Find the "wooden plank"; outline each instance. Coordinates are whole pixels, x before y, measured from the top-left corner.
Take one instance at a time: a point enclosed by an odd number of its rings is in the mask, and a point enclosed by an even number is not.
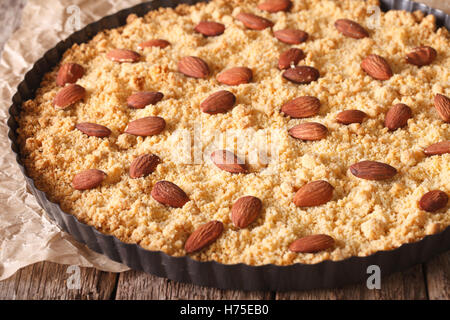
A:
[[[429,262],[425,264],[425,277],[427,282],[428,294],[430,300],[450,300],[450,251],[435,258]]]

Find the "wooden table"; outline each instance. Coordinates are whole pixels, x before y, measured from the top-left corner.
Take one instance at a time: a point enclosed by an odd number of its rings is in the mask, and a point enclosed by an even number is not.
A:
[[[69,289],[66,282],[72,273],[68,266],[47,262],[38,263],[22,269],[10,278],[0,282],[0,299],[165,299],[256,299],[260,300],[293,299],[439,299],[450,299],[450,251],[425,264],[416,266],[402,273],[398,273],[383,279],[380,290],[369,290],[364,284],[347,286],[340,289],[281,293],[277,292],[248,292],[216,289],[178,283],[139,272],[131,271],[119,274],[115,273],[102,272],[92,268],[81,268],[81,289]],[[4,43],[14,29],[19,25],[20,11],[26,0],[3,0],[0,4],[0,19],[6,27],[0,29],[0,52]]]

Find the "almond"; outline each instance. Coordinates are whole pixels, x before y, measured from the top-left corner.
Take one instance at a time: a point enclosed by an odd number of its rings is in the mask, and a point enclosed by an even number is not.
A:
[[[168,181],[158,181],[154,186],[151,192],[151,196],[157,201],[162,204],[176,208],[180,208],[184,206],[189,200],[189,199],[185,192],[179,187],[173,183]]]
[[[347,125],[354,123],[362,123],[367,114],[359,110],[347,110],[340,112],[336,117],[336,121],[339,123]]]
[[[315,116],[319,113],[320,106],[321,104],[319,99],[315,97],[309,96],[303,96],[294,99],[288,102],[281,107],[281,111],[285,114],[293,118],[303,118]]]
[[[215,22],[209,21],[202,21],[193,29],[196,31],[204,35],[205,36],[217,36],[223,34],[225,30],[225,26],[223,24]]]
[[[72,181],[72,187],[77,190],[85,190],[92,189],[97,187],[102,183],[106,176],[106,173],[100,170],[94,169],[90,169],[83,171],[75,175]]]
[[[428,147],[424,150],[424,153],[428,156],[436,155],[440,155],[448,153],[450,153],[450,140],[446,140],[448,141],[444,141],[433,144]]]
[[[89,136],[102,137],[106,137],[110,135],[111,133],[111,129],[110,131],[107,127],[95,123],[91,123],[85,122],[84,123],[80,123],[76,124],[75,128],[86,134]]]
[[[207,78],[209,74],[209,68],[206,62],[200,58],[192,56],[188,56],[181,59],[178,63],[178,68],[180,72],[189,77],[198,78]]]
[[[319,123],[313,122],[306,122],[308,123],[303,123],[295,126],[291,128],[288,132],[294,138],[303,140],[308,141],[313,141],[320,140],[326,137],[328,131],[327,127]]]
[[[56,95],[53,102],[55,107],[59,108],[64,109],[83,99],[84,98],[86,93],[85,89],[81,86],[76,84],[70,84],[68,85],[67,85],[61,89],[59,91]]]
[[[393,75],[392,71],[387,61],[382,57],[377,55],[371,54],[364,59],[361,64],[361,68],[369,75],[373,78],[379,80],[386,80],[390,79]]]
[[[128,62],[135,62],[139,61],[140,57],[140,54],[134,51],[125,49],[113,49],[107,53],[107,58],[115,62],[121,62],[119,63]]]
[[[266,11],[271,13],[275,13],[281,11],[288,11],[292,5],[292,1],[288,0],[267,0],[257,6],[261,10]]]
[[[390,108],[386,114],[384,123],[387,128],[392,131],[405,126],[407,125],[407,121],[411,118],[412,118],[412,111],[410,107],[405,104],[399,103]]]
[[[245,84],[249,83],[252,79],[253,75],[252,70],[246,67],[234,67],[224,71],[217,75],[217,79],[220,83],[232,86],[236,85]]]
[[[162,49],[165,48],[170,45],[170,42],[167,41],[162,39],[153,39],[141,43],[139,44],[139,48],[142,49],[150,47],[158,47]]]
[[[419,202],[419,208],[428,212],[434,212],[440,209],[445,208],[448,202],[448,195],[444,192],[440,190],[435,190],[428,192],[422,196]]]
[[[354,164],[350,166],[350,170],[353,175],[359,178],[369,180],[383,180],[391,178],[397,174],[397,170],[393,167],[387,164],[379,162],[373,161],[363,161]]]
[[[282,42],[289,44],[300,44],[306,41],[307,40],[309,35],[304,31],[296,29],[281,29],[283,30],[278,30],[274,32],[274,36],[279,40]]]
[[[83,67],[80,65],[76,63],[64,63],[60,68],[57,75],[56,82],[57,85],[62,87],[66,85],[67,83],[71,84],[74,83],[83,76],[85,72]]]
[[[291,67],[291,65],[297,65],[301,60],[305,58],[305,54],[304,53],[301,49],[295,48],[291,48],[281,54],[279,58],[278,65],[279,69],[282,70],[287,69]]]
[[[215,241],[222,233],[224,228],[222,222],[218,221],[211,221],[202,225],[195,230],[188,238],[185,244],[185,251],[188,253],[192,253],[200,250],[206,247]]]
[[[294,204],[299,207],[308,207],[319,206],[328,202],[332,199],[334,187],[326,181],[322,180],[311,182],[301,187],[296,193],[293,200]]]
[[[225,113],[233,108],[236,102],[236,98],[234,94],[230,92],[225,90],[221,90],[212,94],[206,99],[201,103],[200,107],[203,112],[210,114]]]
[[[255,30],[262,30],[273,26],[273,22],[269,20],[259,16],[249,13],[240,13],[236,16],[236,20],[237,19],[243,23],[247,28]]]
[[[354,38],[357,39],[361,39],[369,36],[368,32],[359,24],[357,22],[347,19],[338,19],[335,23],[335,25],[336,29],[344,35],[348,37]]]
[[[247,169],[244,161],[240,159],[233,153],[229,151],[225,150],[219,150],[212,152],[211,157],[212,162],[220,169],[231,173],[246,173]]]
[[[145,108],[147,105],[151,105],[155,104],[161,100],[165,96],[160,92],[138,92],[133,94],[128,97],[127,102],[128,106],[132,108],[139,109]]]
[[[406,59],[407,63],[412,64],[418,66],[423,66],[431,64],[435,59],[437,55],[437,53],[435,49],[431,47],[427,46],[421,46],[415,48],[409,53],[407,54]]]
[[[440,94],[436,94],[434,101],[435,107],[440,116],[443,120],[445,122],[450,123],[450,98],[444,95]]]
[[[125,133],[138,136],[149,136],[156,135],[160,133],[165,129],[166,123],[164,119],[160,117],[154,116],[150,116],[131,121],[128,125],[125,131]]]
[[[312,235],[301,238],[295,241],[289,246],[289,250],[298,253],[314,253],[332,248],[335,244],[335,240],[330,236],[323,234],[318,234],[316,235]]]
[[[139,178],[144,177],[154,172],[157,166],[160,162],[160,158],[157,156],[153,154],[143,154],[134,159],[130,166],[129,173],[130,177],[133,178]]]
[[[296,66],[298,67],[288,69],[283,73],[283,77],[292,82],[300,84],[308,84],[312,82],[312,81],[316,81],[319,78],[320,74],[318,70],[312,67],[308,66]]]
[[[235,226],[239,228],[244,228],[251,224],[259,215],[261,211],[262,207],[262,203],[260,199],[256,197],[252,196],[246,196],[240,198],[233,204],[231,212],[231,218]]]

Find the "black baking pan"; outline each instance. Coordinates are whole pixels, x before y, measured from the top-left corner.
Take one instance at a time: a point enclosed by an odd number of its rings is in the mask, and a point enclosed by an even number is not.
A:
[[[412,266],[426,261],[437,255],[450,249],[450,227],[439,234],[428,236],[417,242],[405,244],[394,250],[377,252],[367,257],[353,257],[339,261],[325,261],[311,265],[298,263],[286,266],[269,265],[253,266],[242,264],[226,265],[214,261],[202,262],[194,260],[188,256],[172,257],[160,251],[149,251],[136,244],[127,244],[110,235],[102,234],[93,227],[80,222],[73,215],[63,212],[59,205],[50,201],[45,193],[37,188],[27,173],[20,158],[16,130],[18,125],[15,119],[19,116],[22,103],[33,98],[36,90],[40,85],[43,75],[57,66],[64,52],[75,43],[87,42],[96,34],[105,29],[115,28],[125,24],[127,16],[132,13],[142,16],[149,11],[162,7],[174,7],[180,3],[193,4],[203,1],[187,0],[182,1],[156,0],[126,9],[90,24],[59,43],[34,64],[18,87],[17,93],[13,97],[13,103],[9,110],[10,116],[8,121],[9,133],[12,149],[16,154],[16,160],[24,175],[29,188],[49,217],[78,241],[85,244],[94,251],[104,254],[115,261],[123,263],[135,270],[141,270],[154,275],[182,282],[227,289],[258,290],[272,290],[281,291],[339,287],[347,284],[366,281],[369,276],[368,267],[372,265],[379,266],[383,277],[389,274],[407,269]],[[435,16],[439,27],[450,29],[450,16],[441,11],[433,9],[425,5],[407,0],[381,0],[382,11],[393,10],[421,11]]]

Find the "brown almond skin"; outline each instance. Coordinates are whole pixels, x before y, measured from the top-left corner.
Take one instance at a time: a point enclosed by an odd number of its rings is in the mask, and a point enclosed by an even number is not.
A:
[[[208,37],[213,36],[217,36],[223,34],[225,30],[225,26],[223,24],[215,22],[209,21],[201,21],[194,29],[195,31],[200,33]]]
[[[139,178],[147,176],[155,171],[155,170],[157,166],[160,162],[160,158],[157,156],[153,154],[143,154],[134,159],[130,166],[129,173],[130,177],[133,178]]]
[[[226,113],[234,107],[236,100],[236,98],[234,94],[230,92],[225,90],[221,90],[212,94],[206,99],[201,103],[200,107],[203,112],[210,114]]]
[[[126,133],[138,136],[149,136],[156,135],[160,133],[165,129],[166,123],[164,119],[160,117],[154,116],[150,116],[131,121],[128,125],[124,133]]]
[[[362,123],[367,115],[365,112],[358,110],[345,110],[341,112],[335,117],[337,122],[342,124],[347,125],[355,123]]]
[[[392,131],[398,129],[407,125],[407,121],[411,118],[412,118],[412,111],[410,107],[405,104],[399,103],[390,108],[386,114],[384,123],[387,128]]]
[[[126,49],[113,49],[107,53],[107,58],[115,62],[123,63],[126,62],[131,63],[136,62],[140,60],[140,54],[134,51]]]
[[[77,190],[85,190],[92,189],[97,187],[102,183],[106,176],[106,173],[100,170],[94,169],[89,169],[81,172],[75,175],[72,181],[72,187]]]
[[[422,196],[419,202],[419,207],[423,210],[429,212],[434,212],[440,209],[445,208],[448,202],[448,195],[444,192],[440,190],[435,190],[428,192]]]
[[[151,196],[157,201],[162,204],[172,207],[176,208],[180,208],[184,206],[189,200],[189,199],[185,192],[179,187],[173,183],[168,181],[158,181],[154,186],[151,192]]]
[[[206,62],[200,58],[192,56],[184,57],[178,62],[178,68],[180,72],[189,77],[197,78],[201,78],[203,79],[208,77],[210,72],[208,66]]]
[[[392,71],[387,61],[382,57],[377,55],[371,54],[364,59],[361,64],[361,68],[370,76],[375,79],[380,80],[386,80],[390,79],[393,75]]]
[[[274,13],[282,11],[287,11],[291,8],[292,4],[293,3],[289,0],[266,0],[258,5],[257,7],[261,10],[266,11],[272,13]]]
[[[305,58],[305,56],[304,52],[300,49],[296,48],[292,48],[285,51],[280,55],[278,63],[278,68],[281,70],[287,69],[291,67],[291,65],[297,65],[301,60]]]
[[[382,180],[389,179],[393,177],[397,174],[397,170],[393,167],[387,164],[379,162],[373,161],[363,161],[354,164],[350,166],[350,170],[353,175],[359,178],[369,180]]]
[[[131,95],[127,98],[127,105],[132,108],[139,109],[145,108],[148,105],[153,105],[162,100],[164,96],[163,93],[159,92],[138,92]]]
[[[110,135],[111,134],[111,130],[104,126],[94,123],[83,122],[85,123],[80,123],[76,124],[75,128],[86,134],[89,136],[101,137],[106,137]]]
[[[57,85],[63,87],[67,84],[69,83],[70,84],[74,83],[83,76],[85,72],[84,68],[80,65],[76,63],[64,63],[60,68],[57,75],[56,82]]]
[[[335,22],[335,26],[338,31],[344,35],[355,39],[360,39],[364,38],[369,37],[369,35],[367,31],[358,23],[354,21],[347,19],[339,19]]]
[[[244,161],[240,159],[233,153],[229,151],[225,150],[219,150],[212,152],[211,157],[212,162],[220,169],[226,171],[230,173],[247,173],[247,169]]]
[[[423,66],[431,64],[436,58],[437,57],[437,53],[435,49],[431,47],[427,46],[421,46],[415,48],[410,52],[407,54],[406,59],[407,63],[415,65],[420,67]]]
[[[442,141],[431,145],[425,149],[424,148],[424,153],[428,156],[436,155],[440,155],[448,153],[450,153],[450,140],[446,140],[448,141]]]
[[[331,237],[327,235],[323,234],[319,234],[317,235],[312,235],[301,238],[295,241],[289,246],[289,250],[293,252],[300,253],[314,253],[332,248],[335,244],[335,240]]]
[[[291,128],[288,132],[290,136],[294,138],[306,141],[315,141],[323,139],[327,136],[328,132],[327,127],[319,123],[313,122],[306,122],[308,123],[303,123],[295,126]]]
[[[239,228],[244,228],[246,227],[256,220],[256,218],[260,215],[262,208],[262,202],[259,198],[252,196],[245,196],[240,198],[233,204],[231,212],[231,218],[234,225]]]
[[[252,79],[253,75],[252,70],[246,67],[234,67],[224,71],[217,75],[217,79],[220,83],[232,86],[236,85],[245,84],[249,83]]]
[[[438,113],[444,122],[449,123],[450,123],[450,98],[444,95],[440,94],[436,94],[434,101],[435,107]]]
[[[291,44],[300,44],[306,41],[309,37],[308,33],[302,30],[296,29],[284,29],[280,30],[274,31],[274,36],[280,41],[284,43]]]
[[[303,97],[298,97],[288,102],[281,107],[281,111],[292,118],[305,118],[314,116],[318,114],[320,109],[321,104],[319,99],[315,97],[309,96],[301,96]]]
[[[239,13],[236,17],[236,19],[240,21],[248,28],[254,30],[263,30],[267,28],[269,28],[273,26],[273,22],[269,20],[259,16],[249,13]]]
[[[167,41],[162,39],[153,39],[151,40],[145,41],[139,44],[139,48],[142,49],[152,47],[158,47],[162,49],[165,48],[170,45],[170,42]]]
[[[308,84],[312,82],[317,80],[319,78],[320,74],[318,70],[312,67],[308,66],[296,66],[298,67],[288,69],[283,73],[283,77],[288,80],[295,83],[300,84]]]
[[[185,244],[185,250],[188,254],[193,253],[202,249],[208,246],[216,240],[222,233],[224,228],[222,222],[214,220],[202,225],[195,230],[188,238]]]
[[[298,207],[308,207],[319,206],[328,202],[332,199],[334,187],[326,181],[322,180],[311,182],[301,187],[296,193],[293,200],[294,204]]]
[[[85,97],[86,91],[82,86],[75,84],[69,84],[59,90],[59,91],[56,95],[53,102],[55,107],[59,108],[64,109],[72,105],[81,100]]]

